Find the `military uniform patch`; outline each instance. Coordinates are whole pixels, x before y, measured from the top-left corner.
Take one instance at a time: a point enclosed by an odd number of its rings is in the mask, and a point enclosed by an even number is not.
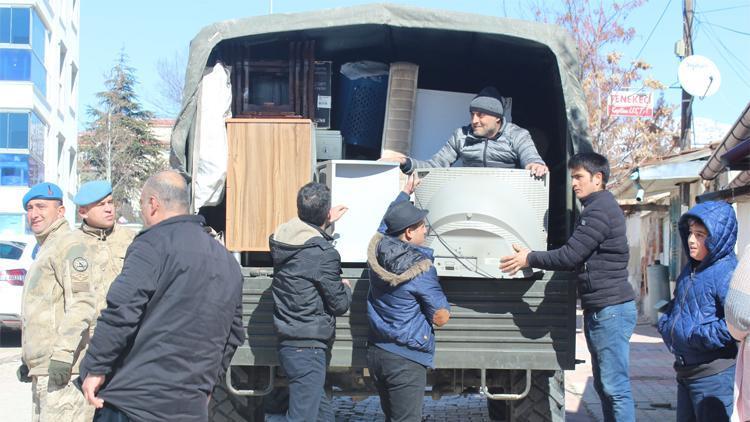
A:
[[[88,267],[88,263],[86,259],[82,257],[78,257],[73,260],[72,265],[75,270],[81,272],[85,272]]]

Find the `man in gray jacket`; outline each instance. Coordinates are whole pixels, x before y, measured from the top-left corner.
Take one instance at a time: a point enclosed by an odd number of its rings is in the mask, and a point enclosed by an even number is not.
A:
[[[512,123],[504,121],[503,116],[504,109],[500,94],[495,87],[486,87],[470,102],[471,124],[457,129],[448,141],[431,159],[424,161],[414,159],[410,157],[397,157],[403,172],[410,175],[417,168],[449,167],[460,158],[466,167],[526,168],[539,178],[548,172],[548,168],[540,156],[528,131]]]

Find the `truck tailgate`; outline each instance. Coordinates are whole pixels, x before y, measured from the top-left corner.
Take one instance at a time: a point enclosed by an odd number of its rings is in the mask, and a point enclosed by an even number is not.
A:
[[[437,346],[435,360],[436,368],[537,369],[573,369],[575,356],[575,320],[576,296],[574,275],[566,272],[548,272],[539,280],[442,279],[441,284],[452,307],[450,322],[443,327],[436,328]],[[245,276],[243,293],[244,321],[248,327],[246,343],[237,350],[233,360],[233,365],[250,366],[277,366],[276,341],[273,326],[273,301],[270,276],[250,276],[250,269],[243,269]],[[368,328],[366,314],[366,300],[369,284],[366,270],[344,268],[344,277],[352,280],[354,291],[351,311],[337,319],[336,339],[332,350],[331,367],[366,367],[366,348]]]

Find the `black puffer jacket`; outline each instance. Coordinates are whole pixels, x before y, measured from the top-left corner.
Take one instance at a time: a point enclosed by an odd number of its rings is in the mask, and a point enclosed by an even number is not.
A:
[[[269,240],[274,269],[272,288],[275,305],[274,324],[281,345],[301,347],[327,347],[335,334],[335,316],[343,315],[349,308],[351,301],[351,291],[341,281],[340,255],[332,245],[330,236],[316,227],[295,218],[278,227]]]
[[[629,301],[635,298],[634,292],[628,281],[627,265],[629,260],[629,250],[626,235],[625,216],[610,191],[598,191],[581,200],[584,207],[573,233],[569,240],[559,249],[543,252],[536,251],[529,254],[528,259],[530,267],[552,270],[574,270],[578,272],[578,291],[583,309],[596,309]]]

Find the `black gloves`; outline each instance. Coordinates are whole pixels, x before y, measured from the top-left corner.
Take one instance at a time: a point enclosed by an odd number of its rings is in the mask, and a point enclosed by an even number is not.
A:
[[[23,383],[28,383],[32,381],[28,374],[29,374],[29,370],[28,366],[24,363],[23,363],[18,367],[16,375],[19,381]]]
[[[50,382],[59,385],[65,385],[69,382],[71,375],[72,367],[72,363],[63,362],[51,359],[49,365],[48,371]]]

